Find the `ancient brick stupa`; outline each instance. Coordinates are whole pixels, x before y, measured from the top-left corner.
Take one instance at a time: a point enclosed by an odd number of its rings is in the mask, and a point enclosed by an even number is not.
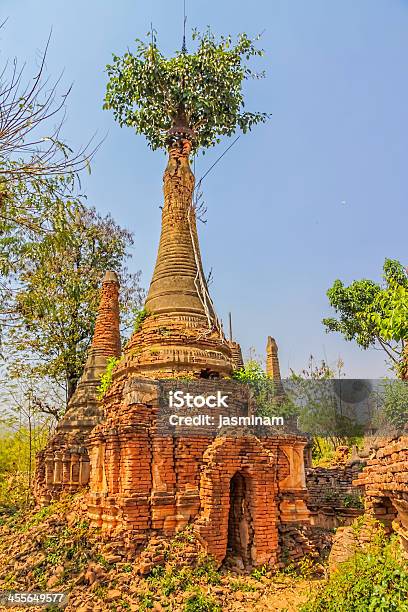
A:
[[[117,276],[114,272],[107,272],[102,282],[100,301],[94,332],[93,340],[89,350],[84,370],[64,416],[59,422],[55,434],[49,442],[45,450],[38,454],[35,484],[35,494],[40,503],[47,503],[63,490],[73,492],[88,483],[90,470],[87,448],[89,434],[103,416],[102,407],[98,399],[98,390],[101,376],[105,371],[108,359],[112,357],[119,357],[121,353],[119,322],[119,304],[118,300],[119,284]]]
[[[145,541],[149,534],[160,533],[171,536],[191,522],[204,550],[220,564],[229,553],[240,557],[246,566],[277,562],[279,555],[279,532],[284,535],[297,526],[309,524],[309,513],[305,503],[306,495],[303,452],[307,440],[302,436],[290,433],[261,437],[245,431],[238,435],[227,431],[217,436],[204,430],[196,435],[180,431],[160,432],[157,423],[161,400],[174,382],[187,380],[191,394],[204,395],[218,389],[229,396],[228,410],[233,414],[249,415],[255,409],[248,387],[231,379],[232,372],[243,363],[239,344],[226,339],[210,298],[202,267],[192,195],[194,186],[194,177],[189,166],[190,141],[181,133],[173,133],[169,147],[169,160],[164,175],[164,201],[160,242],[157,259],[141,322],[126,345],[113,373],[112,384],[98,408],[90,401],[96,414],[92,432],[87,425],[83,446],[84,457],[89,457],[90,474],[87,498],[91,523],[114,537],[116,532],[126,532],[133,546]],[[271,372],[280,389],[280,375],[276,357]],[[41,464],[55,451],[49,447],[40,459],[39,475],[45,471]],[[73,402],[70,410],[73,416],[77,407]]]
[[[278,555],[278,526],[282,524],[308,522],[303,461],[304,438],[294,435],[261,439],[253,435],[211,437],[203,435],[160,435],[156,428],[159,399],[166,387],[166,380],[189,378],[192,392],[203,395],[217,387],[227,391],[230,398],[229,410],[248,413],[251,404],[247,388],[228,378],[241,358],[239,346],[226,340],[214,310],[203,273],[192,196],[195,179],[189,167],[190,142],[179,136],[174,138],[169,149],[169,161],[164,174],[164,201],[160,242],[156,264],[145,306],[147,315],[126,346],[122,357],[114,372],[113,383],[104,400],[105,420],[95,427],[90,437],[91,476],[90,480],[89,507],[92,522],[104,530],[128,529],[134,543],[150,532],[163,532],[170,536],[191,522],[205,549],[221,564],[229,548],[248,564],[276,562]]]

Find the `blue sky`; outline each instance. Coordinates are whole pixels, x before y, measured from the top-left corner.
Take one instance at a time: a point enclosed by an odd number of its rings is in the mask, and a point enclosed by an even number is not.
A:
[[[214,281],[210,289],[219,315],[227,325],[228,311],[232,310],[235,335],[247,356],[251,346],[262,356],[268,334],[278,339],[282,373],[303,368],[310,354],[333,363],[341,355],[348,376],[374,378],[388,374],[381,351],[363,351],[334,334],[326,334],[320,320],[331,313],[325,293],[337,277],[347,283],[362,277],[380,280],[384,257],[398,258],[407,265],[406,236],[408,117],[408,2],[393,0],[263,0],[247,3],[187,0],[188,28],[212,26],[216,33],[263,33],[262,44],[267,54],[262,63],[267,72],[266,80],[247,84],[247,108],[273,113],[269,123],[242,137],[203,183],[208,223],[199,227],[205,270],[213,269]],[[110,112],[102,110],[106,76],[103,70],[114,52],[119,54],[149,30],[151,21],[158,32],[158,42],[167,54],[180,47],[182,27],[182,0],[143,2],[124,0],[51,1],[1,0],[1,17],[9,20],[0,33],[0,60],[16,56],[27,63],[28,77],[52,27],[52,37],[47,63],[48,74],[56,76],[64,69],[63,83],[74,84],[63,134],[70,145],[80,147],[96,130],[99,136],[108,135],[93,162],[92,175],[83,179],[88,199],[101,213],[111,212],[117,221],[135,232],[132,269],[142,269],[144,286],[148,285],[154,264],[160,229],[161,182],[166,156],[148,149],[144,138],[116,125]],[[227,145],[227,141],[198,160],[197,175],[201,176]]]

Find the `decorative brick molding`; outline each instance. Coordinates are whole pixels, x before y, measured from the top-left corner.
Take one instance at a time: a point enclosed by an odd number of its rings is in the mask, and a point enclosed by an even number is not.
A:
[[[260,439],[252,435],[213,438],[202,435],[185,437],[161,437],[155,430],[161,392],[169,385],[165,382],[133,377],[116,380],[105,398],[106,419],[95,428],[90,437],[90,459],[92,468],[88,501],[92,524],[111,534],[127,530],[137,540],[148,532],[170,536],[193,522],[205,550],[221,564],[227,553],[228,543],[249,564],[276,563],[278,554],[278,524],[309,524],[309,515],[306,504],[307,493],[302,462],[305,439],[300,436],[286,435]],[[246,406],[246,414],[250,411],[251,398],[246,387],[234,381],[217,381],[217,386],[228,394],[231,413],[235,414]],[[213,381],[202,380],[189,383],[193,394],[203,394],[214,389]]]
[[[244,363],[241,348],[239,344],[236,342],[231,340],[228,342],[231,352],[231,353],[233,365],[234,370],[238,370],[244,367]]]
[[[277,562],[278,536],[277,526],[278,516],[276,470],[276,453],[267,450],[257,438],[253,437],[217,438],[206,450],[203,457],[200,486],[201,512],[195,528],[203,543],[205,551],[212,554],[219,564],[224,560],[227,552],[227,544],[231,544],[244,563],[256,565],[267,563],[271,564]]]

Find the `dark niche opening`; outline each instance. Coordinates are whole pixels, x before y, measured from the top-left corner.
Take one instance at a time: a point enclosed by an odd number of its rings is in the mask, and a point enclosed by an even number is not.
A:
[[[230,502],[228,528],[228,536],[227,555],[231,561],[234,559],[237,565],[247,567],[251,565],[251,549],[253,544],[254,534],[253,523],[251,513],[251,505],[249,479],[240,472],[237,472],[230,481]]]
[[[389,497],[381,497],[377,501],[373,503],[373,510],[375,518],[381,523],[383,524],[386,534],[389,535],[394,532],[394,527],[393,525],[394,521],[398,522],[398,512],[396,508]]]
[[[204,379],[219,379],[220,377],[218,372],[214,372],[208,369],[203,369],[205,370],[201,370],[199,378]]]

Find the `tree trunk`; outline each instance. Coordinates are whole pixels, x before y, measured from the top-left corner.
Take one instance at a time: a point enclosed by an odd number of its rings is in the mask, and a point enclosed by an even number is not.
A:
[[[67,378],[67,383],[66,400],[67,406],[76,388],[77,387],[78,379],[76,376],[68,375]]]
[[[402,354],[401,379],[407,381],[408,379],[408,340],[404,342],[404,344]]]

